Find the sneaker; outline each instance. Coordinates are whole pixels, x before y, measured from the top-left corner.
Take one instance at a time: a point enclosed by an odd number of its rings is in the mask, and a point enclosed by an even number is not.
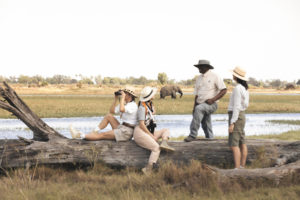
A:
[[[175,150],[173,147],[169,146],[166,140],[165,141],[164,139],[160,145],[160,149],[171,152],[174,152]]]
[[[73,139],[80,138],[80,132],[75,129],[74,129],[72,125],[69,126],[69,127],[71,134],[71,135]]]
[[[189,136],[184,139],[185,142],[190,142],[195,140],[197,139],[193,137],[189,135]]]

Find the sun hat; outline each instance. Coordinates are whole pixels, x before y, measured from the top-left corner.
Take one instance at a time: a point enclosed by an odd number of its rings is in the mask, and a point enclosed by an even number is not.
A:
[[[245,81],[248,81],[247,77],[246,79],[246,74],[245,70],[244,70],[241,68],[237,66],[238,67],[236,67],[232,70],[230,70],[233,75],[238,78]]]
[[[143,102],[149,101],[156,93],[157,92],[157,88],[146,86],[147,87],[143,88],[140,94],[140,101]]]
[[[136,98],[138,97],[135,93],[135,89],[133,87],[127,86],[123,89],[121,90],[130,94]]]
[[[200,68],[199,67],[203,66],[207,66],[211,69],[214,69],[214,67],[209,64],[211,63],[207,60],[199,60],[199,62],[193,66]]]

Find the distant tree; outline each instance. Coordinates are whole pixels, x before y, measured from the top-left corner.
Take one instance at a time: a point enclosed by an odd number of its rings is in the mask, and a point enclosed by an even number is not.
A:
[[[138,78],[133,80],[133,84],[139,85],[143,85],[147,84],[148,81],[146,77],[142,76],[141,76]]]
[[[54,75],[54,76],[50,78],[46,78],[46,81],[51,84],[69,84],[71,79],[72,78],[62,75]]]
[[[29,76],[21,75],[18,77],[18,83],[23,84],[27,84],[27,85],[31,83],[32,80]]]
[[[159,73],[158,75],[158,79],[159,83],[163,85],[167,83],[168,79],[167,74],[163,72],[164,73]]]
[[[71,79],[70,82],[71,84],[75,84],[79,82],[75,79]]]
[[[275,79],[271,81],[270,84],[273,88],[278,88],[282,86],[282,81],[281,83],[280,79]]]
[[[101,85],[102,81],[102,79],[101,75],[97,75],[96,77],[95,75],[94,81],[95,79],[95,83],[98,85]]]
[[[39,86],[43,86],[41,85],[45,86],[47,84],[42,82],[46,82],[44,78],[43,77],[39,75],[34,75],[36,76],[31,77],[31,83],[35,84]]]
[[[104,77],[102,81],[102,83],[106,85],[110,83],[110,78],[108,77]]]
[[[258,87],[262,84],[254,78],[253,77],[249,77],[248,84]]]
[[[299,78],[296,84],[299,85],[300,85],[300,80]]]

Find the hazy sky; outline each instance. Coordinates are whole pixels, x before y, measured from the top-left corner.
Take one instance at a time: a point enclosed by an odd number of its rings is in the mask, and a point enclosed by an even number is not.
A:
[[[61,74],[73,77],[77,74],[92,76],[137,77],[144,76],[150,79],[156,79],[159,72],[166,72],[169,78],[179,80],[192,78],[200,72],[193,66],[200,59],[208,59],[222,77],[231,78],[229,70],[239,65],[247,71],[248,76],[260,79],[278,79],[291,81],[300,79],[300,0],[153,0],[149,1],[137,0],[0,0],[0,75],[5,76],[32,75],[41,75],[45,77]]]

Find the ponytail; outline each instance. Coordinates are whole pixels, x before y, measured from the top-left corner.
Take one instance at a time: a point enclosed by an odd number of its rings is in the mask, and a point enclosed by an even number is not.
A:
[[[239,83],[243,86],[244,86],[247,91],[249,87],[248,86],[247,81],[239,79],[240,78],[236,77],[237,81],[236,79],[237,83]]]

